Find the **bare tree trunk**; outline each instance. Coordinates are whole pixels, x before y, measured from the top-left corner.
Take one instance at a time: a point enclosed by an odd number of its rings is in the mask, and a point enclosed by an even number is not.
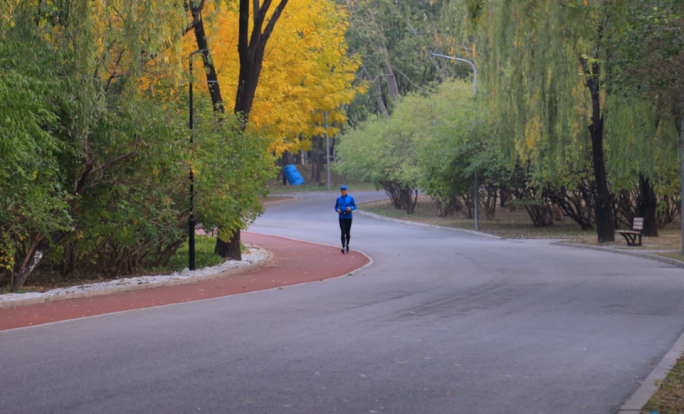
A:
[[[238,49],[240,67],[237,91],[235,101],[234,113],[242,117],[241,127],[243,132],[248,122],[263,64],[263,59],[267,43],[279,18],[287,4],[289,0],[281,0],[266,23],[266,19],[272,0],[264,0],[263,4],[259,7],[259,0],[239,0],[239,26]],[[234,232],[231,241],[225,241],[218,237],[215,252],[222,257],[227,257],[234,260],[241,260],[240,243],[240,228]],[[253,21],[251,34],[249,33],[250,25],[250,6],[252,2],[254,7],[252,11]]]
[[[37,267],[51,245],[50,239],[45,237],[38,245],[33,253],[29,252],[30,258],[25,265],[14,277],[12,291],[15,292],[22,288],[28,277]],[[65,236],[65,232],[57,232],[52,238],[52,243],[56,244]]]
[[[644,227],[642,231],[642,235],[649,237],[659,237],[658,231],[657,208],[658,205],[655,193],[648,179],[645,179],[641,173],[639,177],[640,189],[640,195],[638,204],[639,210],[639,216],[644,218]]]
[[[215,248],[215,254],[225,258],[229,258],[231,260],[241,260],[240,239],[240,231],[238,230],[233,234],[229,241],[222,240],[221,235],[221,231],[219,228],[219,233],[217,237],[217,242]]]
[[[386,83],[387,81],[389,95],[392,101],[398,101],[400,98],[399,90],[396,78],[389,60],[389,56],[387,51],[385,48],[384,53],[385,57],[384,68]]]
[[[592,102],[592,123],[589,128],[592,144],[592,152],[596,191],[595,208],[598,242],[610,242],[615,241],[615,226],[613,214],[613,196],[609,191],[605,166],[603,142],[604,134],[604,119],[601,112],[600,79],[600,65],[597,60],[599,56],[594,56],[595,61],[591,63],[591,70],[589,61],[584,57],[580,58],[586,79],[585,85],[589,90]]]

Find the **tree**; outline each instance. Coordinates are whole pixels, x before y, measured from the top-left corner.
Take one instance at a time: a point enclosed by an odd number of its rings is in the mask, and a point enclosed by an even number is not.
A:
[[[268,141],[258,135],[241,132],[232,116],[199,116],[193,148],[189,147],[187,127],[187,94],[177,82],[182,76],[181,40],[187,26],[186,13],[179,3],[161,1],[141,6],[127,1],[102,2],[74,1],[59,9],[45,3],[18,2],[8,23],[0,23],[0,131],[3,167],[0,171],[0,197],[9,206],[0,215],[0,263],[14,279],[13,289],[20,289],[30,275],[42,262],[59,269],[64,278],[71,272],[86,271],[110,275],[135,272],[139,265],[162,266],[183,241],[189,211],[187,172],[192,168],[199,186],[196,202],[197,213],[207,224],[243,226],[262,210],[257,198],[263,195],[273,161],[267,150]],[[199,96],[198,105],[209,112],[212,102]],[[219,148],[231,158],[225,160]]]
[[[330,1],[314,0],[290,0],[278,23],[278,27],[266,48],[262,71],[246,130],[266,135],[271,139],[270,149],[277,154],[308,148],[310,138],[327,132],[332,137],[339,131],[334,125],[346,122],[342,105],[349,103],[357,93],[364,91],[363,85],[354,86],[354,73],[360,63],[355,56],[349,55],[345,41],[346,21],[346,12]],[[213,61],[217,69],[217,78],[223,92],[227,94],[236,94],[238,89],[235,80],[239,77],[240,58],[235,49],[239,35],[238,27],[239,15],[235,10],[224,8],[215,15],[207,30],[208,47],[212,50]],[[184,39],[184,53],[190,53],[194,45],[193,39]],[[329,128],[325,130],[325,113],[328,113]],[[204,75],[200,74],[199,79],[204,80]]]
[[[249,1],[241,3],[238,11],[228,8],[220,9],[207,29],[206,44],[212,51],[212,64],[217,67],[216,78],[224,91],[234,92],[236,97],[233,112],[242,118],[241,129],[245,131],[257,131],[271,138],[271,150],[278,154],[308,146],[311,138],[324,132],[323,114],[327,111],[330,122],[342,122],[346,120],[338,106],[350,101],[360,88],[352,88],[353,72],[359,64],[354,58],[347,56],[344,35],[346,26],[344,13],[331,2],[320,0],[298,0],[285,9],[288,1],[282,1],[270,15],[270,0],[250,12]],[[222,227],[216,250],[223,257],[239,258],[239,227]],[[192,47],[187,40],[183,46],[188,53]],[[326,132],[333,136],[338,129],[331,127]],[[250,13],[252,18],[251,34],[249,24]],[[277,20],[279,28],[273,36]],[[233,52],[237,43],[238,53]]]
[[[495,117],[500,120],[500,135],[509,154],[534,163],[536,167],[557,173],[567,166],[581,162],[587,150],[591,151],[596,196],[595,205],[598,238],[601,242],[614,240],[613,195],[609,187],[606,168],[605,135],[606,108],[604,102],[612,92],[608,87],[615,58],[613,44],[622,34],[627,15],[620,2],[608,0],[533,3],[520,1],[502,3],[488,0],[467,0],[462,3],[477,24],[480,43],[478,61],[494,104]]]

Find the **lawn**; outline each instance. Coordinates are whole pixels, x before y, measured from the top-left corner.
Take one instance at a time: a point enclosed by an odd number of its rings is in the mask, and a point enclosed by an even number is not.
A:
[[[305,180],[305,184],[297,186],[293,186],[288,184],[283,185],[281,181],[276,178],[270,180],[268,184],[269,192],[274,194],[281,193],[310,192],[327,191],[327,171],[321,171],[321,182],[317,182],[311,178],[311,164],[305,165],[296,165],[297,169]],[[331,192],[338,192],[341,185],[347,185],[352,192],[377,190],[374,184],[367,182],[363,182],[356,180],[352,180],[346,177],[331,171]]]
[[[480,217],[480,231],[506,238],[523,239],[535,238],[540,239],[565,239],[569,242],[582,244],[606,246],[619,248],[641,250],[672,250],[662,255],[677,256],[676,252],[681,250],[681,235],[679,218],[659,231],[660,237],[644,237],[643,241],[644,247],[628,247],[623,237],[616,234],[616,242],[604,243],[598,243],[595,230],[582,231],[579,225],[567,217],[547,227],[535,228],[532,223],[526,211],[522,208],[511,210],[507,208],[497,208],[494,220],[486,220],[483,213]],[[458,212],[450,217],[444,218],[438,217],[438,209],[428,196],[420,196],[414,214],[410,215],[404,211],[393,208],[389,200],[383,200],[360,204],[359,208],[363,210],[388,217],[441,226],[474,230],[474,220],[466,218],[462,213]]]
[[[662,414],[679,414],[684,412],[684,358],[680,358],[675,366],[661,385],[659,389],[642,409],[641,414],[649,414],[655,412]]]

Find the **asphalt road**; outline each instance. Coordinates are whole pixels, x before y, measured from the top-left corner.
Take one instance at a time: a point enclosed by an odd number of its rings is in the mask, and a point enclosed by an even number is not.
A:
[[[540,241],[494,240],[471,235],[386,222],[355,215],[350,248],[364,251],[376,261],[355,276],[261,292],[120,313],[0,333],[0,413],[462,413],[615,413],[684,331],[684,270],[657,262],[620,255],[550,245]],[[337,219],[333,210],[335,194],[311,194],[291,203],[271,206],[249,231],[329,244],[339,244]],[[358,202],[382,197],[381,193],[352,193]]]

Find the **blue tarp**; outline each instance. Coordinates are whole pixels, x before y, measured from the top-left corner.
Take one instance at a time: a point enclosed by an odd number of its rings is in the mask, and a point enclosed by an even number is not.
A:
[[[305,182],[301,175],[297,170],[294,164],[290,165],[284,166],[284,172],[288,181],[290,185],[300,185],[305,183]]]

